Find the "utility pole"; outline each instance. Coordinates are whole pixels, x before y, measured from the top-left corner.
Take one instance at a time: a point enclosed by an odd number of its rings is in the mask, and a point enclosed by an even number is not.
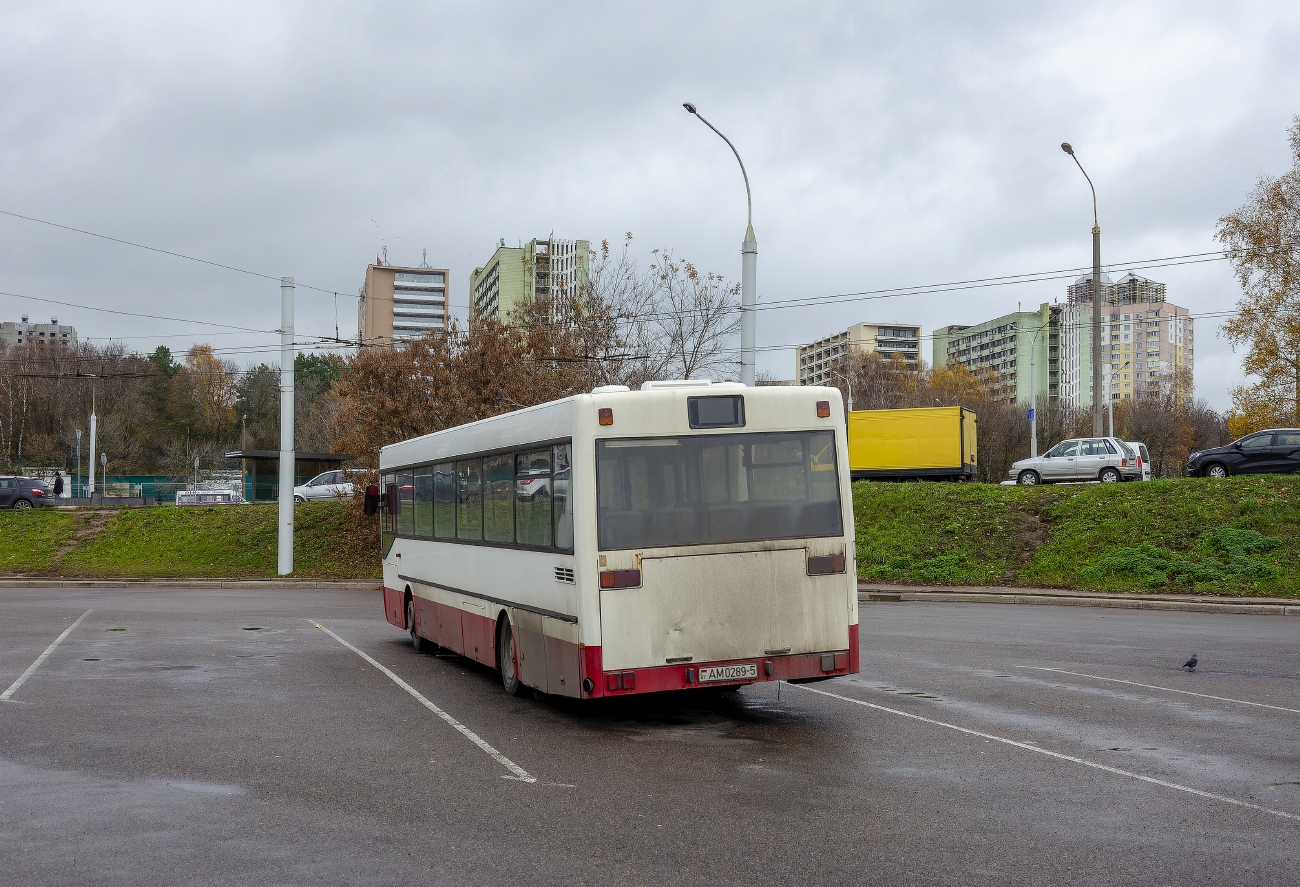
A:
[[[1100,229],[1098,221],[1095,187],[1076,156],[1070,143],[1066,142],[1061,145],[1062,150],[1073,158],[1088,182],[1092,193],[1094,212],[1094,226],[1092,230],[1093,261],[1092,280],[1092,332],[1091,339],[1092,355],[1091,359],[1093,390],[1093,437],[1102,437],[1102,418],[1100,398],[1104,397],[1108,404],[1111,396],[1108,388],[1103,390],[1101,339],[1101,316],[1102,315]]]
[[[84,495],[84,486],[82,482],[81,444],[82,442],[82,430],[79,428],[75,430],[77,445],[77,467],[76,486],[82,487]],[[78,493],[74,488],[73,494],[74,496]]]
[[[697,108],[692,103],[684,103],[683,107],[721,137],[732,150],[740,166],[747,193],[747,228],[742,246],[741,307],[741,382],[747,386],[755,386],[756,286],[757,243],[752,223],[752,197],[747,175],[738,151],[726,136],[699,114]]]
[[[294,281],[292,277],[281,277],[281,418],[278,503],[278,550],[277,567],[279,575],[287,575],[293,571],[294,472],[295,468],[294,435]]]
[[[88,496],[93,498],[95,490],[96,478],[95,474],[97,418],[95,412],[95,397],[92,383],[92,407],[89,424],[89,463]]]

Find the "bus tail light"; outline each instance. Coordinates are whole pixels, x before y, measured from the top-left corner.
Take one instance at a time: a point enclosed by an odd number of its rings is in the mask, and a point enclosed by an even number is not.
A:
[[[600,426],[613,426],[613,412],[612,408],[600,408],[598,411],[598,421]]]
[[[608,570],[600,572],[600,588],[605,589],[640,587],[641,583],[641,572],[638,568],[631,570]]]
[[[826,418],[830,417],[830,401],[818,401],[816,404],[816,410],[818,418]]]
[[[807,561],[807,573],[811,576],[844,573],[846,568],[846,559],[844,554],[830,555],[809,557]]]

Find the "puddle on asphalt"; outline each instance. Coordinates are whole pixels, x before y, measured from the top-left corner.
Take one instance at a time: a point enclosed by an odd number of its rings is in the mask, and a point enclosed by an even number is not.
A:
[[[938,701],[943,701],[940,697],[930,694],[918,691],[903,691],[898,689],[885,686],[878,686],[877,689],[886,692],[917,698]]]

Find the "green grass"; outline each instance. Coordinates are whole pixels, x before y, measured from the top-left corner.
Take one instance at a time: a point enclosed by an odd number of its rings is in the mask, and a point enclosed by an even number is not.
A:
[[[0,574],[38,572],[47,569],[52,564],[59,549],[71,540],[76,530],[87,522],[88,517],[72,513],[41,509],[26,511],[0,511]]]
[[[168,507],[122,510],[94,537],[59,560],[53,571],[59,575],[97,577],[274,578],[277,574],[277,509],[273,504],[232,507]],[[294,577],[378,579],[380,572],[377,534],[372,527],[359,526],[357,512],[346,504],[321,502],[298,505],[295,510],[295,538]]]
[[[1300,597],[1300,477],[1254,477],[1212,482],[1197,478],[1122,484],[1023,488],[982,485],[856,483],[854,488],[859,574],[863,579],[926,584],[981,584],[1058,587],[1110,591],[1172,591]]]
[[[859,574],[863,579],[917,584],[1038,586],[1114,591],[1206,592],[1300,597],[1300,477],[1254,477],[1213,481],[1186,479],[1115,485],[1008,487],[974,484],[893,484],[862,482],[853,485]],[[92,518],[84,512],[0,512],[0,574],[80,577],[273,578],[276,574],[276,506],[125,509],[112,516],[99,533],[55,557]],[[312,503],[296,507],[295,577],[377,579],[381,574],[376,524],[350,503]]]

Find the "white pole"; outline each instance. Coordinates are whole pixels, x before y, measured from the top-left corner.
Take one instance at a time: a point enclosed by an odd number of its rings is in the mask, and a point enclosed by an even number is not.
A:
[[[690,103],[684,103],[683,107],[722,138],[732,150],[740,166],[747,193],[747,228],[742,248],[741,305],[741,383],[752,387],[755,383],[756,275],[757,244],[752,222],[752,196],[746,170],[736,148],[725,135],[700,115],[696,107]]]
[[[741,383],[753,387],[755,383],[756,286],[756,271],[757,249],[756,237],[751,222],[748,226],[742,248],[741,308],[742,312],[741,343]]]
[[[92,411],[90,415],[89,448],[89,475],[87,493],[86,495],[93,497],[95,489],[96,477],[95,469],[96,463],[96,439],[97,419],[94,409],[94,398],[92,392]]]
[[[281,419],[278,504],[278,575],[287,575],[293,571],[294,470],[295,466],[294,437],[294,282],[292,277],[283,277],[281,285]]]

